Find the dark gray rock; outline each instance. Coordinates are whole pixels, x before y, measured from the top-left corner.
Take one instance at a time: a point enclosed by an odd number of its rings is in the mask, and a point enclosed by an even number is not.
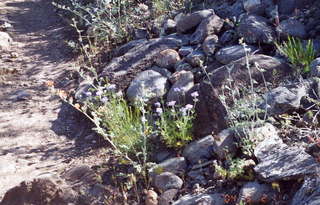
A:
[[[246,13],[255,14],[263,14],[264,12],[265,7],[264,6],[261,0],[243,0],[243,5],[244,9],[248,12]]]
[[[154,182],[155,187],[162,192],[166,191],[170,189],[179,189],[182,187],[183,183],[182,179],[176,175],[170,172],[163,172],[155,177]]]
[[[187,175],[190,179],[190,181],[188,180],[189,183],[194,184],[199,184],[204,186],[207,185],[208,182],[204,175],[205,169],[196,169],[198,170],[193,170],[188,172]],[[211,173],[208,169],[207,171],[210,176]]]
[[[171,19],[167,19],[164,24],[163,27],[164,33],[167,34],[175,33],[176,31],[176,23],[175,21]]]
[[[207,37],[206,37],[202,45],[202,48],[205,53],[207,56],[211,56],[215,54],[214,53],[216,49],[216,47],[218,43],[218,36],[216,35],[211,35]]]
[[[25,90],[19,90],[12,94],[9,99],[13,101],[22,101],[27,100],[31,98],[31,93],[29,91]]]
[[[135,40],[142,39],[147,39],[149,38],[149,34],[147,30],[148,29],[142,28],[137,28],[133,30],[133,36]]]
[[[174,157],[176,158],[171,158],[166,160],[161,163],[156,165],[152,168],[149,171],[149,173],[152,178],[164,172],[170,172],[179,175],[183,175],[185,172],[187,168],[187,164],[185,158],[183,157]]]
[[[182,197],[178,200],[173,203],[172,205],[212,205],[224,205],[224,199],[223,194],[195,194],[191,195],[189,194]]]
[[[210,134],[214,131],[215,135],[227,127],[226,116],[227,114],[226,109],[219,97],[222,93],[223,85],[227,83],[228,79],[232,78],[235,85],[241,87],[250,85],[250,79],[247,67],[246,66],[245,57],[229,64],[216,69],[214,64],[212,69],[210,66],[206,70],[214,70],[208,73],[210,77],[210,81],[206,80],[200,83],[198,91],[199,93],[199,101],[196,106],[197,116],[194,125],[194,130],[197,137],[205,136]],[[291,69],[288,64],[285,63],[276,58],[264,55],[254,55],[249,57],[249,61],[252,78],[259,84],[262,86],[264,81],[260,71],[254,66],[254,63],[258,63],[264,70],[263,75],[267,82],[278,83],[285,76],[287,76]],[[232,101],[232,99],[227,98],[226,102]],[[224,90],[225,93],[230,91]]]
[[[192,72],[188,71],[179,71],[179,72],[172,75],[177,76],[177,80],[176,81],[172,86],[169,91],[167,95],[167,102],[175,101],[178,104],[184,104],[186,100],[185,101],[185,96],[188,91],[194,86],[194,77]]]
[[[271,186],[267,184],[261,184],[257,182],[248,182],[242,187],[239,194],[238,203],[241,201],[246,201],[244,200],[250,199],[250,203],[254,204],[258,204],[262,203],[261,200],[263,198],[265,199],[265,203],[270,203],[270,201],[274,199],[276,193],[275,192]]]
[[[259,179],[266,182],[270,182],[282,180],[288,180],[297,179],[304,176],[316,174],[320,168],[318,162],[310,155],[300,148],[296,147],[289,147],[285,144],[282,141],[278,136],[274,136],[274,137],[266,139],[257,145],[254,151],[254,153],[257,158],[259,162],[254,169],[257,174]]]
[[[237,150],[237,146],[236,144],[237,142],[235,136],[236,135],[235,130],[230,128],[231,129],[226,129],[222,131],[217,135],[214,138],[213,149],[214,153],[218,156],[218,159],[222,160],[226,159],[227,156],[231,156],[231,157],[235,155]]]
[[[316,2],[313,0],[278,0],[279,13],[283,15],[292,15],[295,9],[301,9],[307,6],[313,4],[311,3]]]
[[[316,77],[320,77],[320,57],[318,58],[317,58],[311,62],[310,69],[311,67],[311,73],[310,71],[311,76]]]
[[[203,20],[197,28],[195,32],[192,34],[190,42],[192,44],[197,44],[202,43],[205,38],[210,35],[215,34],[216,34],[220,31],[223,26],[224,22],[220,17],[214,14],[210,16]]]
[[[159,73],[155,71],[151,70],[147,70],[138,74],[135,78],[130,84],[129,88],[128,88],[126,93],[128,98],[131,102],[135,102],[138,100],[150,100],[154,98],[160,98],[166,94],[166,93],[169,88],[169,83],[168,78],[165,77]]]
[[[205,53],[203,51],[199,50],[196,50],[194,51],[187,56],[185,57],[185,61],[192,65],[194,67],[198,67],[202,65],[205,60]]]
[[[203,10],[195,12],[191,14],[181,16],[177,21],[177,31],[183,33],[187,32],[189,30],[194,28],[199,25],[202,20],[214,14],[214,11],[210,9],[206,10]]]
[[[152,66],[156,57],[159,53],[161,51],[168,49],[176,49],[180,47],[181,43],[181,39],[174,37],[166,37],[164,38],[153,39],[140,44],[131,49],[124,55],[113,59],[103,70],[100,77],[108,76],[110,80],[110,84],[118,80],[124,81],[121,83],[127,82],[131,79],[126,76],[129,72],[135,71],[135,73],[146,69]]]
[[[257,51],[257,48],[253,46],[245,46],[245,48],[241,45],[233,45],[235,46],[231,46],[225,47],[216,52],[215,56],[216,60],[223,64],[228,64],[245,56],[246,56],[246,52],[249,56],[249,54],[255,51]]]
[[[212,135],[209,135],[199,140],[193,142],[189,144],[184,148],[183,155],[190,163],[195,164],[202,163],[209,160],[213,157],[213,149],[214,139]]]
[[[226,31],[222,34],[222,35],[219,40],[219,43],[222,45],[226,45],[224,44],[235,42],[233,41],[237,40],[237,32],[233,30],[228,30]]]
[[[152,70],[159,73],[164,76],[164,77],[169,78],[171,77],[172,73],[168,70],[167,69],[156,66],[153,66],[149,69],[147,70]]]
[[[115,55],[117,56],[121,56],[128,52],[131,49],[142,44],[146,43],[148,41],[145,39],[140,39],[138,40],[133,40],[123,45],[116,49]]]
[[[270,44],[274,42],[275,38],[275,33],[272,27],[268,24],[268,20],[263,17],[259,16],[251,15],[244,15],[241,20],[237,30],[240,37],[243,37],[245,42],[251,44],[259,43],[263,43]]]
[[[301,187],[298,191],[294,196],[290,204],[291,205],[316,205],[320,204],[320,178],[315,176],[310,176],[312,177],[305,177],[304,182]]]
[[[276,29],[278,33],[279,33],[281,37],[285,38],[289,36],[291,36],[301,38],[303,39],[307,37],[307,33],[305,27],[300,21],[293,19],[288,19],[280,22],[279,26]]]
[[[84,102],[84,101],[92,96],[92,91],[91,93],[90,89],[93,89],[92,82],[88,81],[84,81],[80,83],[75,93],[75,99],[79,101],[80,102]]]
[[[193,52],[194,48],[190,46],[184,46],[180,48],[178,52],[179,52],[180,55],[185,57],[186,56]]]
[[[291,88],[290,91],[288,88],[284,87],[278,87],[272,90],[268,93],[266,94],[264,98],[265,98],[264,103],[260,106],[262,110],[266,110],[268,114],[272,115],[283,114],[291,110],[295,110],[299,108],[302,97],[306,96],[307,94],[307,88],[302,85],[295,88],[296,89]]]
[[[177,195],[178,191],[177,189],[170,189],[162,193],[159,199],[159,205],[170,205],[173,201],[174,197]]]
[[[183,71],[191,71],[193,68],[191,65],[183,60],[178,62],[177,62],[175,66],[175,70],[176,72]]]

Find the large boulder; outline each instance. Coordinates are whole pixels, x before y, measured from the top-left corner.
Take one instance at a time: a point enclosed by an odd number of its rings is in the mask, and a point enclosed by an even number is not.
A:
[[[182,15],[177,21],[176,28],[177,26],[177,31],[183,33],[189,31],[189,30],[194,28],[198,25],[199,25],[202,20],[214,14],[214,11],[210,9],[206,10],[203,10],[199,11],[186,15]]]
[[[224,21],[218,16],[214,14],[210,16],[203,20],[197,28],[195,32],[192,34],[190,43],[193,44],[198,44],[203,42],[206,37],[212,34],[216,34],[220,32],[221,28],[223,27]]]
[[[288,19],[280,22],[279,26],[276,28],[281,37],[285,38],[289,36],[291,36],[301,38],[303,39],[307,37],[307,33],[305,27],[300,21],[293,19]]]
[[[216,134],[227,127],[227,123],[226,118],[227,114],[226,109],[220,98],[222,91],[228,96],[228,90],[222,90],[224,85],[228,85],[228,80],[232,79],[234,86],[242,87],[250,85],[250,77],[260,85],[264,85],[264,79],[268,82],[276,83],[278,82],[291,71],[289,65],[276,58],[264,55],[254,55],[249,57],[249,62],[251,75],[249,75],[246,65],[246,59],[242,58],[229,64],[214,70],[207,74],[210,76],[210,80],[205,79],[200,85],[198,89],[199,95],[199,101],[196,106],[197,115],[194,126],[195,134],[200,137],[208,135],[213,132]],[[261,69],[259,69],[254,65],[255,63],[259,65]],[[228,97],[225,102],[232,101]],[[213,69],[209,66],[207,70]]]
[[[272,182],[282,180],[289,180],[298,179],[305,176],[309,175],[313,175],[317,173],[320,167],[318,162],[310,155],[300,148],[296,147],[290,147],[283,143],[279,136],[275,136],[277,135],[271,137],[264,140],[258,144],[254,150],[254,153],[259,162],[254,169],[257,174],[259,179],[266,182]]]
[[[249,44],[261,43],[272,44],[275,40],[275,32],[271,26],[269,24],[267,19],[263,17],[254,15],[245,15],[241,20],[237,30],[240,37],[243,37],[245,42]]]
[[[165,95],[167,91],[169,88],[169,83],[168,78],[153,70],[147,70],[138,74],[130,84],[128,88],[126,93],[128,98],[131,102],[135,102],[141,100],[145,100],[147,101],[154,98],[160,98]]]
[[[122,82],[120,83],[116,83],[122,85],[119,87],[124,88],[128,86],[134,76],[139,72],[145,70],[150,67],[151,67],[159,53],[164,50],[169,49],[177,49],[182,45],[182,40],[177,36],[166,36],[168,37],[154,39],[147,41],[142,41],[142,43],[130,49],[128,52],[121,56],[115,58],[105,67],[99,77],[103,77],[107,76],[111,83]]]
[[[233,46],[229,46],[221,48],[215,55],[216,60],[223,64],[228,64],[245,56],[246,56],[247,53],[248,55],[253,52],[257,50],[257,48],[253,46],[245,46],[245,49],[243,45],[235,45]]]

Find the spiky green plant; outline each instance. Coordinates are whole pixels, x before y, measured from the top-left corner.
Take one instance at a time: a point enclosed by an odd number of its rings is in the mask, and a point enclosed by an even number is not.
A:
[[[313,47],[313,43],[312,40],[308,40],[306,45],[303,45],[303,44],[300,39],[292,37],[289,36],[287,41],[282,43],[282,44],[275,43],[275,44],[277,48],[280,53],[287,57],[290,62],[295,68],[298,73],[308,73],[310,70],[310,66],[311,62],[315,59],[316,56],[315,51]]]

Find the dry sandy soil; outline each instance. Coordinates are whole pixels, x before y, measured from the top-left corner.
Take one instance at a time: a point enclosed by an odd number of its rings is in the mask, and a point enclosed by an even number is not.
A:
[[[53,80],[57,86],[64,88],[70,88],[75,84],[72,80],[71,72],[74,61],[70,56],[71,51],[64,45],[64,39],[69,36],[66,26],[62,24],[60,17],[56,15],[50,0],[0,0],[0,20],[9,22],[14,27],[8,30],[14,41],[11,50],[15,54],[10,56],[10,52],[0,52],[0,71],[9,70],[10,74],[0,74],[0,201],[6,191],[24,181],[47,174],[60,173],[77,164],[92,164],[103,155],[102,149],[98,149],[98,143],[87,122],[81,115],[55,97],[45,83]]]

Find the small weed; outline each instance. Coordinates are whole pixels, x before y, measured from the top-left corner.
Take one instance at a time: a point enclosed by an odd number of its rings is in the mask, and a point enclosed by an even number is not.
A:
[[[275,45],[281,54],[287,57],[290,62],[294,67],[297,73],[306,73],[310,72],[310,66],[311,62],[316,58],[314,47],[313,49],[313,44],[312,40],[308,40],[306,45],[303,45],[303,44],[300,39],[292,37],[288,37],[288,41],[285,42],[281,44],[276,43]]]

